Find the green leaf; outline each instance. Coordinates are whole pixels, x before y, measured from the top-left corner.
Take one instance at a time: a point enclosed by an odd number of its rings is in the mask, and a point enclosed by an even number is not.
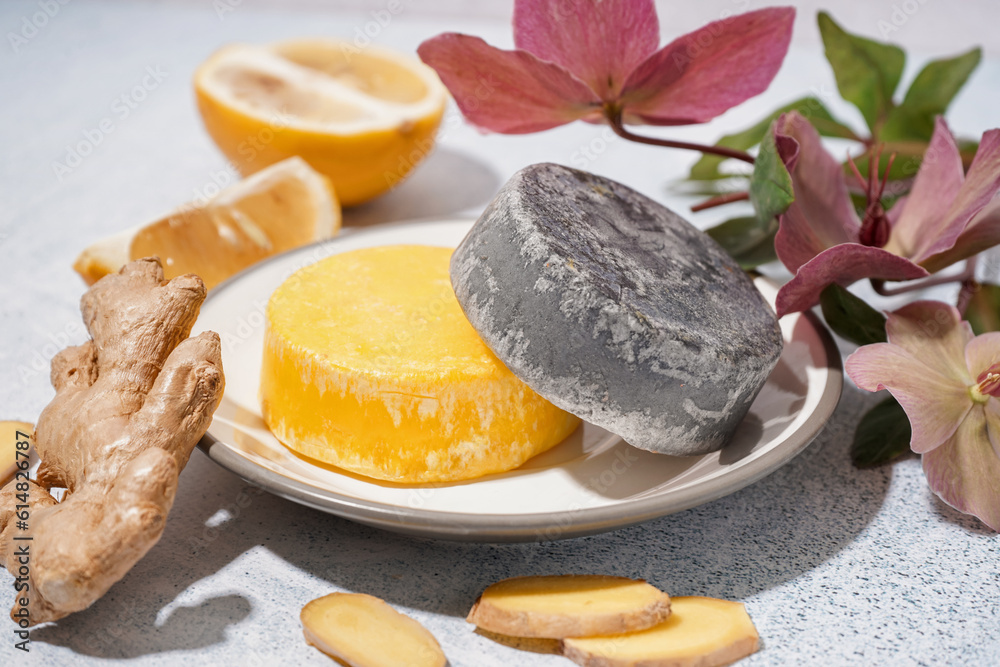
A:
[[[950,59],[935,60],[927,64],[916,77],[907,92],[902,103],[891,111],[880,138],[888,141],[905,140],[918,140],[929,141],[933,133],[935,116],[943,115],[952,101],[981,61],[982,53],[978,47]]]
[[[819,12],[818,23],[825,48],[825,54],[832,67],[841,96],[852,103],[860,110],[872,132],[876,134],[894,106],[893,96],[901,78],[905,63],[905,52],[896,46],[879,42],[846,32],[825,12]]]
[[[975,140],[956,138],[958,146],[965,170],[967,171],[971,165],[975,155],[978,151],[979,146],[979,142]]]
[[[768,222],[763,222],[755,217],[742,217],[729,220],[707,230],[708,235],[721,245],[740,265],[746,271],[778,259],[774,247],[774,238],[778,228],[777,221],[773,218]]]
[[[852,462],[858,467],[871,467],[890,462],[909,451],[909,444],[911,436],[911,426],[904,411],[895,398],[890,396],[867,412],[858,424],[851,449]]]
[[[834,118],[819,99],[810,96],[792,102],[776,110],[755,125],[740,132],[723,136],[715,145],[746,151],[759,143],[775,119],[782,114],[792,110],[796,110],[811,121],[821,135],[826,136],[860,140],[850,128]],[[732,175],[720,172],[720,166],[727,158],[718,155],[704,154],[691,169],[689,176],[690,180],[709,180],[727,178]]]
[[[882,150],[877,172],[880,180],[888,168],[890,181],[914,178],[922,161],[928,145],[926,141],[911,140],[907,141],[884,142],[880,143]],[[863,178],[868,179],[870,153],[866,152],[854,156],[855,163]],[[845,160],[844,169],[849,183],[857,183],[853,173]],[[893,160],[890,167],[890,159],[891,155],[895,155]],[[894,191],[890,186],[889,191]]]
[[[757,214],[753,217],[735,218],[707,231],[745,269],[750,269],[777,259],[774,247],[774,238],[778,230],[777,216],[786,211],[794,199],[791,177],[777,152],[773,132],[765,130],[749,185],[750,197]]]
[[[832,330],[844,339],[859,345],[864,345],[886,341],[885,325],[886,319],[884,315],[870,306],[866,302],[839,285],[831,284],[820,294],[820,304],[824,318]]]
[[[680,195],[686,196],[715,197],[732,193],[738,191],[745,191],[748,187],[748,179],[752,172],[748,171],[745,176],[721,178],[716,180],[695,181],[685,180],[679,180],[671,184],[672,191]]]
[[[791,177],[777,151],[773,131],[767,130],[761,142],[760,149],[755,161],[749,187],[750,199],[754,206],[757,218],[764,224],[770,224],[775,217],[786,211],[794,199],[793,188]]]
[[[993,331],[1000,331],[1000,286],[992,284],[981,284],[974,293],[966,310],[965,317],[972,327],[976,335]]]

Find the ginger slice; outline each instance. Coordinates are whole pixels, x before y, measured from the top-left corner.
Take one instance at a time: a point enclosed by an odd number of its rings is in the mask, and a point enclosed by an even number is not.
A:
[[[504,580],[488,587],[476,602],[466,620],[488,631],[509,636],[553,638],[582,637],[637,631],[655,625],[669,616],[671,607],[669,596],[644,581],[604,575],[561,575],[520,577]]]
[[[533,637],[519,637],[495,633],[477,626],[475,633],[480,636],[501,645],[511,648],[532,653],[562,655],[562,644],[560,639]]]
[[[28,422],[14,421],[0,421],[0,485],[4,485],[13,478],[18,468],[17,464],[18,460],[27,461],[33,444],[34,425]],[[18,442],[23,444],[19,448]],[[22,452],[19,456],[18,451]]]
[[[333,593],[307,603],[300,614],[304,635],[308,644],[352,667],[397,667],[402,664],[411,667],[444,667],[448,661],[435,637],[417,621],[397,611],[380,599],[366,594]]]
[[[211,422],[224,388],[219,335],[209,331],[188,339],[207,289],[199,277],[187,274],[166,282],[159,260],[151,258],[131,262],[118,273],[103,277],[81,298],[81,311],[92,340],[63,350],[52,359],[51,380],[57,394],[40,415],[35,430],[35,449],[41,461],[35,482],[18,475],[0,490],[0,561],[14,576],[28,576],[26,595],[17,595],[14,608],[23,627],[57,619],[90,606],[130,570],[160,538],[177,489],[178,475]],[[57,502],[49,491],[55,487],[68,490],[62,502]],[[30,563],[25,566],[21,554],[30,551]]]
[[[759,636],[742,603],[703,597],[674,597],[672,601],[672,613],[664,622],[642,631],[616,635],[584,638],[568,638],[563,641],[564,656],[586,667],[719,667],[743,658],[755,652],[759,646]]]

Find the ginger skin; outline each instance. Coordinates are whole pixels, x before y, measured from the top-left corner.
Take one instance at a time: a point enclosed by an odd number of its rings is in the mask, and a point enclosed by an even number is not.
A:
[[[51,380],[57,395],[39,416],[35,431],[35,448],[41,460],[36,482],[29,482],[29,531],[18,530],[14,514],[19,478],[0,489],[0,562],[16,577],[20,564],[15,554],[18,546],[30,545],[30,587],[15,597],[27,597],[31,625],[52,621],[89,607],[132,568],[159,539],[177,489],[178,475],[208,427],[224,387],[219,336],[212,331],[188,338],[207,290],[199,277],[187,274],[165,282],[159,259],[149,258],[132,261],[118,273],[103,277],[81,298],[81,312],[92,339],[85,344],[63,350],[51,362]],[[67,488],[63,502],[57,502],[48,491],[52,488]],[[13,537],[28,535],[33,541],[15,541]]]

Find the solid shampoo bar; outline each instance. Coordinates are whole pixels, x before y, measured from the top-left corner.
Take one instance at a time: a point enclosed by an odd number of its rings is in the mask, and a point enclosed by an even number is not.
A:
[[[732,435],[779,358],[783,342],[775,314],[748,277],[712,239],[663,206],[614,181],[551,163],[526,167],[511,178],[481,216],[452,258],[451,275],[456,295],[469,320],[497,356],[522,380],[555,404],[619,435],[631,444],[646,450],[678,455],[700,454],[721,448]]]
[[[279,440],[296,452],[368,477],[405,483],[462,480],[508,470],[560,442],[578,425],[579,419],[544,400],[500,363],[467,321],[456,301],[447,273],[451,249],[422,246],[388,246],[354,251],[332,256],[295,273],[273,293],[268,305],[261,383],[262,412],[267,425]]]

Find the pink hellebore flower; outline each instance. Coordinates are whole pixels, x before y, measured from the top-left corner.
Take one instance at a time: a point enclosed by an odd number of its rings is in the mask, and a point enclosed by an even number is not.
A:
[[[923,455],[923,466],[930,488],[946,502],[961,511],[977,516],[994,530],[1000,531],[1000,331],[975,336],[954,307],[937,301],[916,301],[889,315],[886,330],[889,342],[860,347],[846,361],[846,372],[860,388],[871,392],[887,388],[905,410],[912,428],[911,450]]]
[[[425,41],[417,50],[422,60],[436,70],[468,120],[482,129],[511,134],[538,132],[581,119],[598,122],[608,114],[621,115],[623,122],[658,125],[679,125],[705,122],[766,89],[780,67],[790,42],[794,12],[793,8],[769,8],[719,20],[679,38],[659,50],[659,26],[653,0],[515,0],[513,19],[515,51],[496,49],[477,37],[449,32]]]
[[[897,281],[920,278],[1000,243],[1000,202],[990,203],[1000,187],[1000,129],[985,132],[967,176],[954,138],[942,117],[936,120],[934,133],[908,197],[902,198],[886,213],[878,201],[882,191],[874,175],[868,183],[869,204],[863,220],[859,218],[850,199],[842,166],[823,149],[816,129],[799,113],[790,111],[777,119],[774,130],[777,149],[792,178],[795,201],[781,218],[775,246],[779,258],[795,276],[777,294],[778,316],[807,309],[818,303],[821,291],[833,282],[845,286],[864,278]]]

